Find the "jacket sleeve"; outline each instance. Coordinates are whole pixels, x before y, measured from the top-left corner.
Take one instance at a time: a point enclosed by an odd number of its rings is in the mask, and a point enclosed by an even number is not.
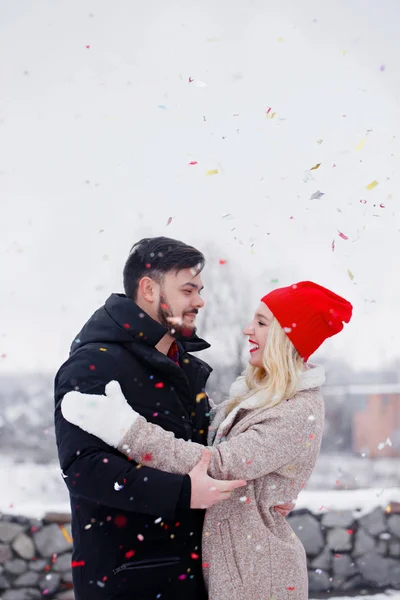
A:
[[[191,486],[190,477],[164,472],[148,466],[142,466],[128,459],[99,439],[65,420],[61,411],[61,400],[67,392],[78,389],[83,392],[95,394],[104,394],[105,386],[112,378],[118,380],[118,370],[115,361],[103,352],[88,349],[71,356],[58,372],[55,381],[55,428],[59,459],[65,482],[71,494],[108,506],[122,510],[139,512],[173,519],[178,508],[190,508]]]
[[[299,415],[292,406],[290,410],[283,410],[280,415],[277,411],[268,416],[267,409],[258,423],[251,426],[240,434],[209,448],[212,455],[208,472],[213,478],[229,480],[237,479],[252,480],[274,472],[291,461],[301,453],[306,446],[308,426],[306,412],[303,408]],[[195,443],[175,438],[173,434],[164,430],[158,426],[148,422],[141,415],[136,420],[119,445],[120,450],[135,460],[139,460],[156,468],[174,473],[188,473],[201,458],[205,446]]]

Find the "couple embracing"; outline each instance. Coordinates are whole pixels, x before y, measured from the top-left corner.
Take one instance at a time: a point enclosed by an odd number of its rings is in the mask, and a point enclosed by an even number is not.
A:
[[[274,290],[262,298],[243,334],[249,338],[249,363],[245,373],[232,383],[227,400],[215,406],[206,393],[206,384],[212,368],[194,354],[210,346],[196,335],[195,317],[204,306],[202,276],[205,260],[202,252],[179,241],[160,237],[143,239],[133,246],[123,271],[124,294],[113,294],[90,318],[72,344],[70,356],[57,373],[55,384],[55,421],[59,460],[71,500],[73,548],[73,581],[76,600],[306,600],[308,595],[306,554],[301,543],[285,519],[311,475],[319,453],[324,423],[324,405],[321,389],[325,379],[323,368],[308,361],[310,357],[326,339],[340,332],[352,316],[352,304],[326,288],[308,280]],[[236,299],[226,298],[226,311]]]

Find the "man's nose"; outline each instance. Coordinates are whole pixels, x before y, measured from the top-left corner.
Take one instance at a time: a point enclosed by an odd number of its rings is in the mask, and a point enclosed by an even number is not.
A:
[[[204,307],[205,303],[204,299],[199,295],[196,301],[196,307],[200,309],[200,308]]]

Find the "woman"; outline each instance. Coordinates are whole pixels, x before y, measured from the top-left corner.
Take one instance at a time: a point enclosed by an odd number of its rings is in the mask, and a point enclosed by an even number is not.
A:
[[[309,479],[318,456],[323,432],[324,404],[320,388],[325,381],[324,368],[308,363],[309,356],[327,339],[343,330],[343,321],[349,323],[352,313],[352,304],[327,289],[312,282],[302,282],[275,290],[263,297],[251,323],[243,332],[249,337],[251,355],[245,376],[239,377],[231,387],[229,399],[212,409],[209,436],[210,464],[208,474],[217,479],[245,479],[247,487],[235,490],[227,501],[209,508],[206,512],[203,534],[203,570],[210,600],[306,600],[308,596],[307,562],[303,546],[286,521],[273,507],[296,498]],[[64,397],[62,407],[64,417],[107,442],[139,463],[169,472],[186,474],[198,463],[204,450],[202,445],[175,438],[173,434],[147,421],[128,405],[117,382],[111,382],[106,388],[106,396],[90,395],[71,392]]]

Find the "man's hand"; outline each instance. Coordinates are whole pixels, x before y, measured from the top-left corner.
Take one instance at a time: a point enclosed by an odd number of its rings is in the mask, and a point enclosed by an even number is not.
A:
[[[219,502],[230,498],[232,491],[237,488],[245,486],[247,482],[243,480],[226,481],[216,480],[210,477],[207,472],[211,458],[211,454],[209,450],[205,448],[202,458],[194,468],[189,473],[191,480],[191,501],[190,508],[195,509],[203,509],[208,508]]]
[[[287,502],[283,504],[275,506],[274,509],[279,513],[285,518],[289,515],[289,514],[295,507],[295,503],[291,502]]]

